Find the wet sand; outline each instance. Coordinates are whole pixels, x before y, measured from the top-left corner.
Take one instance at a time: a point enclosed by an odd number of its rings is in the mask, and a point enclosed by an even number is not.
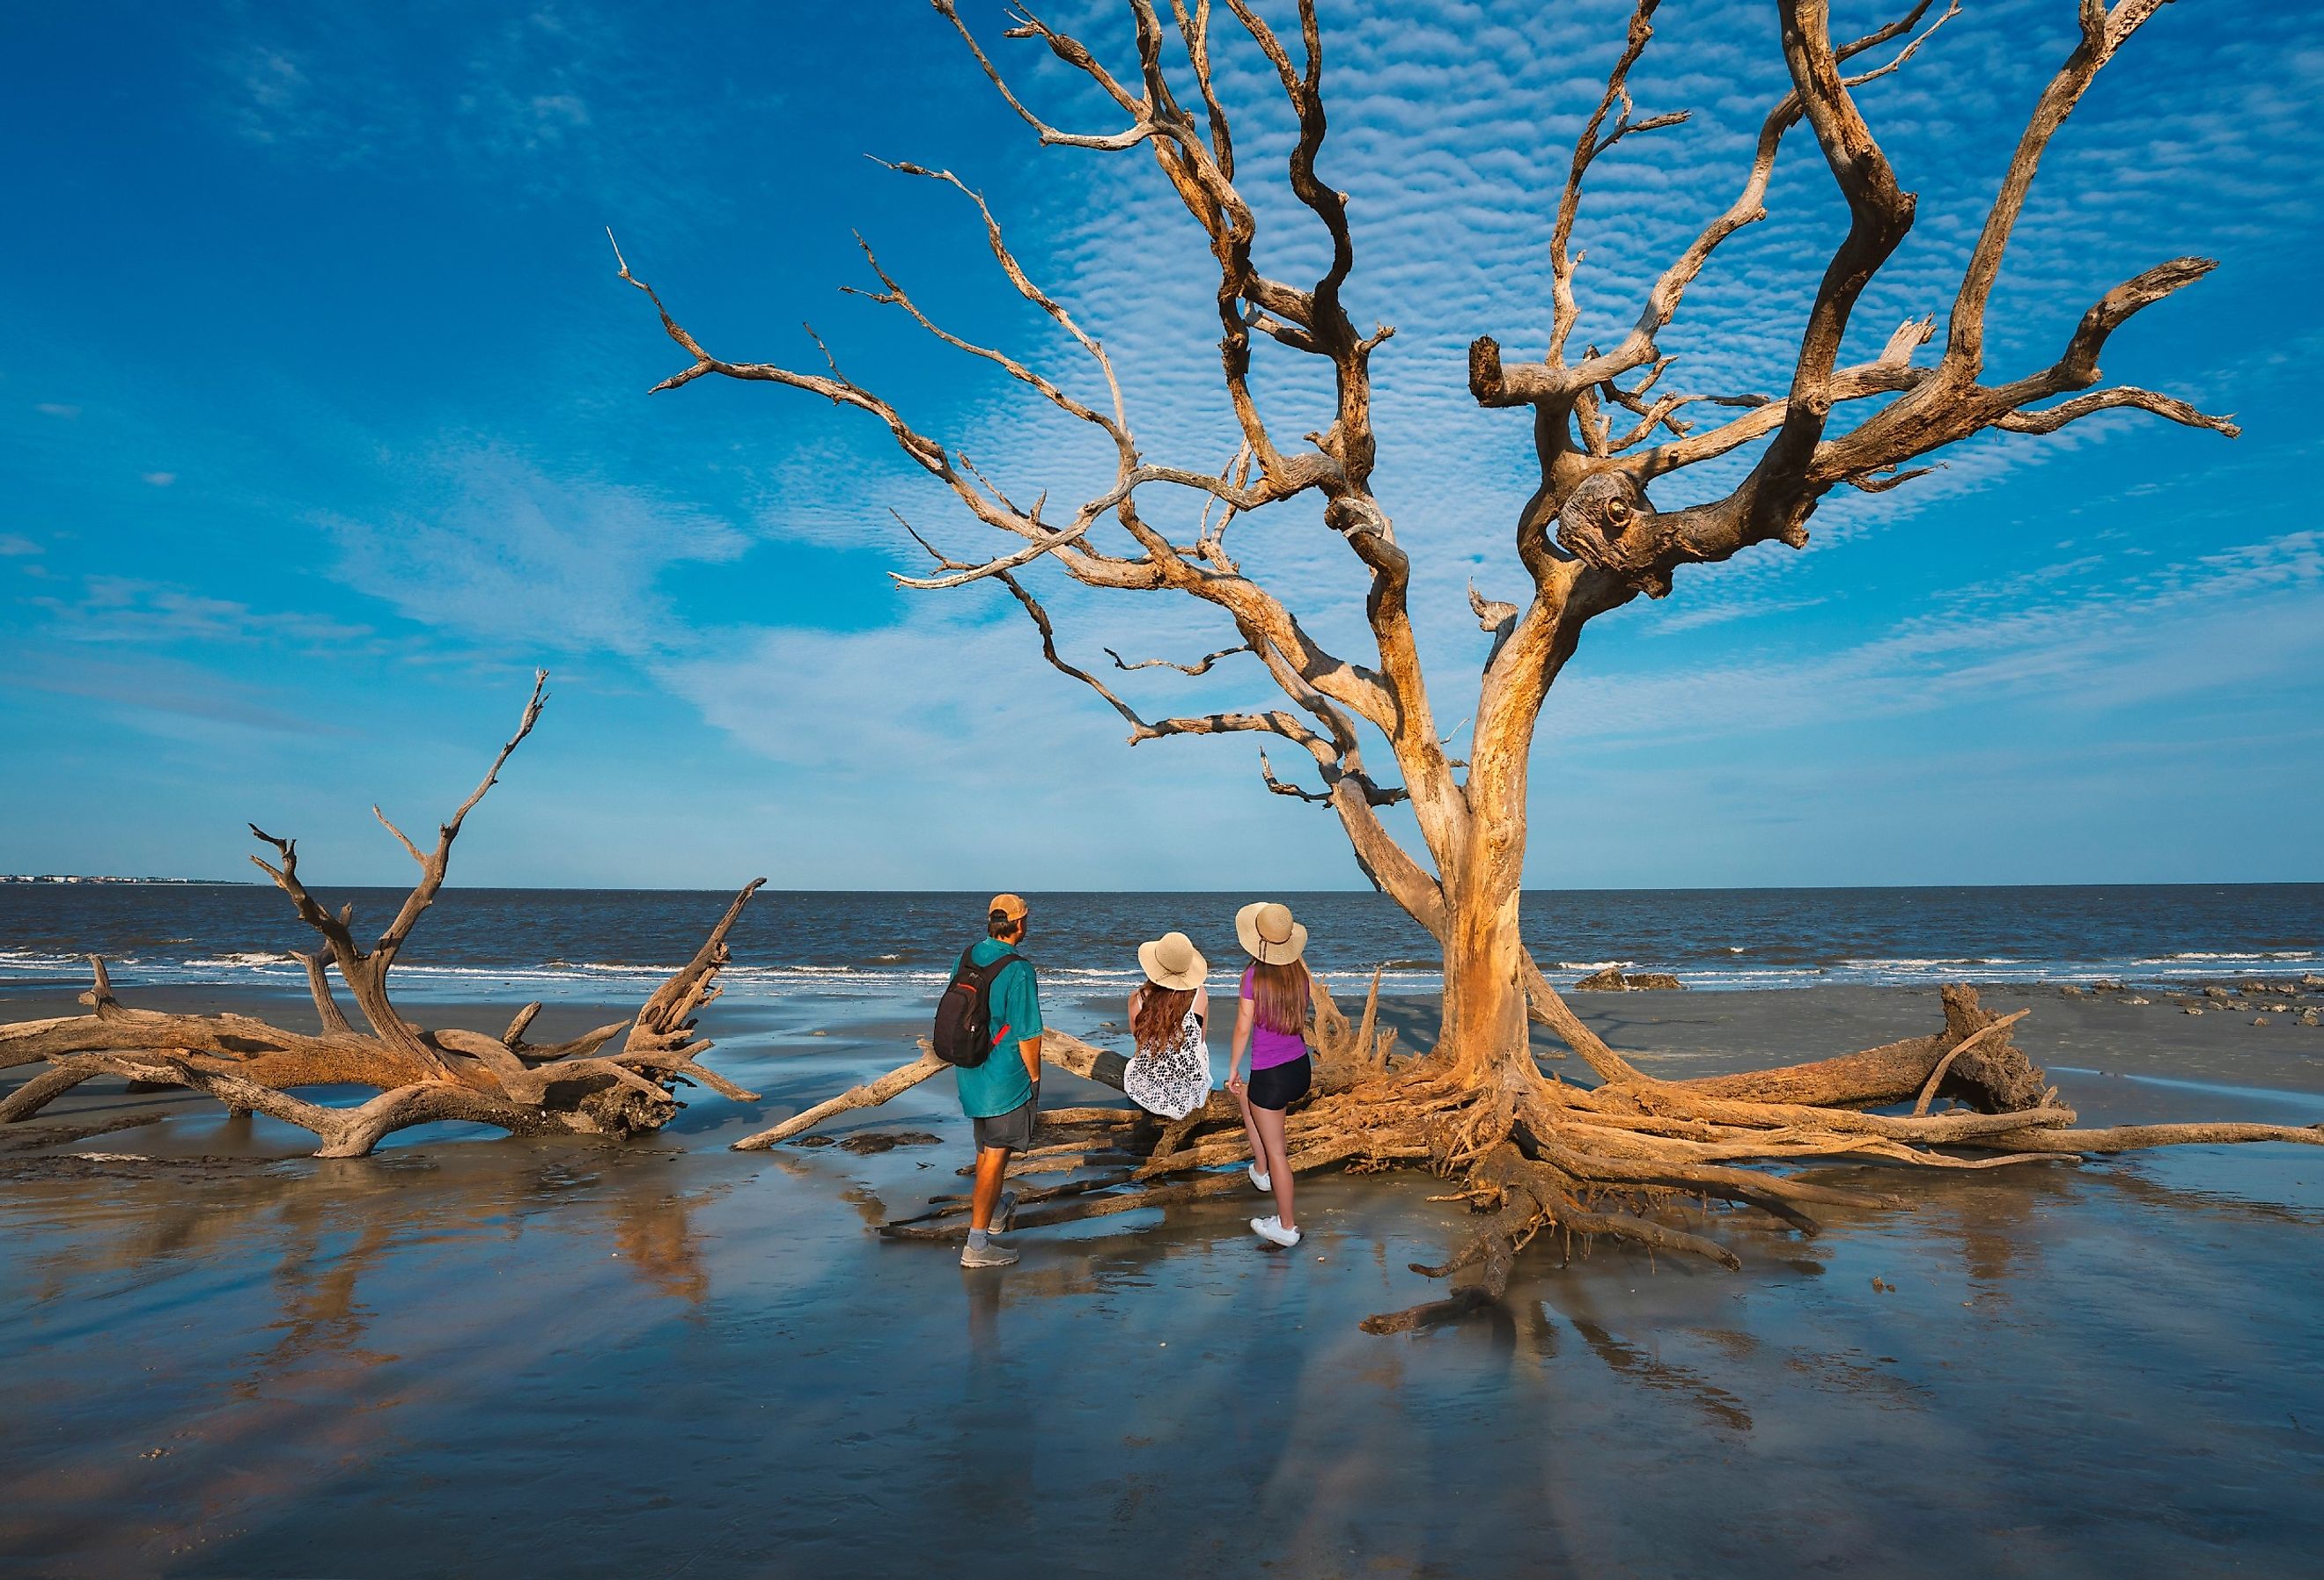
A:
[[[1568,1265],[1537,1244],[1499,1313],[1406,1337],[1368,1337],[1357,1321],[1439,1291],[1405,1264],[1438,1257],[1466,1215],[1411,1177],[1323,1179],[1302,1190],[1303,1246],[1269,1252],[1243,1226],[1258,1205],[1222,1201],[1024,1234],[1017,1268],[969,1275],[942,1249],[879,1242],[868,1226],[958,1186],[965,1128],[941,1078],[833,1133],[929,1132],[937,1144],[729,1153],[726,1142],[903,1058],[917,1007],[799,1001],[715,1007],[714,1065],[766,1095],[750,1107],[700,1095],[669,1131],[626,1145],[468,1140],[450,1125],[408,1132],[373,1160],[316,1161],[289,1128],[92,1084],[0,1145],[0,1575],[1599,1575],[2310,1573],[2324,1530],[2323,1148],[2197,1149],[1909,1181],[1916,1211],[1837,1214],[1816,1241],[1716,1215],[1741,1274],[1606,1248]],[[1993,993],[2089,1123],[2194,1116],[2324,1122],[2324,1030],[2116,1002]],[[1935,994],[1900,988],[1577,996],[1576,1006],[1615,1044],[1674,1076],[1815,1057],[1933,1029]],[[0,998],[5,1018],[71,1012],[63,994]],[[496,1026],[508,1007],[430,1008],[430,1019]],[[624,1013],[567,1004],[550,1012],[577,1027]],[[64,1132],[144,1114],[160,1122],[74,1139]],[[1110,1095],[1059,1078],[1052,1104]],[[1052,1018],[1093,1028],[1111,1012],[1091,1005]]]

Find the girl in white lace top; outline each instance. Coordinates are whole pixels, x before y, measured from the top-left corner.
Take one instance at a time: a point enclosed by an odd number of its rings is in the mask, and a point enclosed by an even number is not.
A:
[[[1128,1015],[1137,1049],[1124,1071],[1123,1091],[1144,1109],[1174,1120],[1185,1118],[1206,1103],[1211,1086],[1206,1030],[1210,1003],[1204,984],[1209,965],[1183,933],[1174,931],[1139,947],[1139,956],[1148,978],[1128,998]]]

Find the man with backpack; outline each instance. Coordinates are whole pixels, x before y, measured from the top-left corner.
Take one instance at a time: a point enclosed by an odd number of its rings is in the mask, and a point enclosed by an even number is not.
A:
[[[1004,1198],[1002,1188],[1009,1156],[1030,1147],[1038,1117],[1042,1023],[1034,968],[1016,949],[1027,935],[1028,906],[1016,893],[995,895],[988,909],[987,937],[964,952],[939,1004],[933,1043],[939,1056],[957,1066],[957,1090],[963,1111],[973,1122],[976,1148],[969,1240],[960,1260],[964,1268],[1001,1267],[1017,1261],[1018,1252],[993,1242],[992,1235],[1006,1231],[1013,1214],[1013,1193]]]

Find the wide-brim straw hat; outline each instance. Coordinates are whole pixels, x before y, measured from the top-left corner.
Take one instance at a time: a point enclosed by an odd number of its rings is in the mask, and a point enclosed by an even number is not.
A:
[[[1290,910],[1278,902],[1260,901],[1243,906],[1236,914],[1235,926],[1240,944],[1252,958],[1264,964],[1285,965],[1299,960],[1308,941],[1308,929],[1296,921]]]
[[[1167,991],[1187,991],[1201,987],[1207,978],[1210,964],[1183,932],[1172,930],[1157,939],[1139,944],[1138,953],[1139,963],[1149,981]]]

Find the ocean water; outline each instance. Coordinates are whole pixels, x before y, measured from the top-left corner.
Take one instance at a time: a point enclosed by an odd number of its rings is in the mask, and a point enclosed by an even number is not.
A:
[[[1525,936],[1555,982],[1608,965],[1672,972],[1698,990],[1975,982],[2172,981],[2259,975],[2280,979],[2324,969],[2324,883],[1702,891],[1543,891],[1526,895]],[[397,969],[404,997],[571,999],[634,996],[688,956],[731,896],[706,892],[447,889],[417,929]],[[279,892],[261,885],[0,885],[0,990],[86,981],[86,954],[105,955],[120,984],[300,989],[304,976],[286,951],[314,944]],[[724,977],[729,995],[888,998],[932,992],[982,927],[982,893],[761,892],[733,935],[733,962]],[[1135,945],[1173,927],[1188,932],[1218,967],[1239,963],[1231,917],[1250,896],[1231,893],[1034,893],[1028,949],[1053,991],[1097,993],[1136,982]],[[1279,894],[1312,929],[1311,959],[1332,979],[1358,979],[1380,967],[1388,992],[1429,992],[1441,984],[1436,944],[1386,899],[1366,892]],[[392,917],[401,891],[350,888],[320,897],[355,903],[359,938]]]

